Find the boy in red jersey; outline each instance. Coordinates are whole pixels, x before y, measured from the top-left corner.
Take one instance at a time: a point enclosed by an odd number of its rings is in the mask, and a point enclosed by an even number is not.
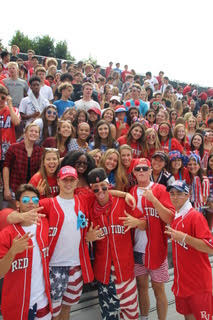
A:
[[[167,238],[164,233],[166,224],[170,224],[174,216],[174,208],[170,200],[168,192],[166,190],[165,186],[150,181],[151,175],[151,165],[148,159],[143,158],[135,160],[133,172],[137,180],[138,184],[131,189],[130,192],[136,200],[138,209],[147,216],[147,227],[146,232],[136,229],[135,236],[134,251],[138,258],[135,262],[135,272],[139,294],[139,301],[142,317],[141,319],[145,320],[148,319],[149,307],[150,305],[148,292],[149,284],[149,275],[150,275],[156,300],[158,319],[165,320],[168,306],[167,298],[165,292],[164,283],[169,280],[167,254]]]
[[[213,238],[206,221],[202,214],[195,210],[192,206],[189,200],[189,188],[185,181],[177,180],[167,188],[169,192],[171,200],[176,210],[175,217],[170,227],[167,227],[167,231],[165,233],[171,236],[173,253],[174,273],[174,283],[172,289],[175,296],[176,308],[177,312],[184,315],[185,320],[202,320],[212,319],[213,312],[212,299],[212,273],[211,266],[209,261],[208,254],[213,254]]]
[[[90,219],[92,226],[87,235],[88,241],[97,240],[95,244],[94,273],[96,280],[98,280],[98,290],[102,319],[112,320],[123,319],[138,319],[138,308],[136,283],[134,275],[134,267],[133,250],[130,231],[130,227],[138,227],[142,229],[146,228],[146,222],[139,210],[132,210],[126,204],[124,199],[111,196],[108,190],[109,184],[105,171],[101,168],[97,168],[90,171],[88,178],[91,188],[95,195],[96,199],[90,212]],[[95,233],[101,231],[102,234],[100,238],[91,236],[93,225],[95,230]]]
[[[48,266],[48,230],[49,226],[46,219],[41,219],[39,225],[23,222],[19,224],[13,224],[6,227],[0,232],[0,276],[4,278],[2,297],[2,315],[5,320],[21,319],[26,320],[51,320],[51,309],[50,288]],[[16,193],[17,207],[21,216],[30,210],[38,207],[39,199],[39,191],[31,185],[24,184],[20,186]]]

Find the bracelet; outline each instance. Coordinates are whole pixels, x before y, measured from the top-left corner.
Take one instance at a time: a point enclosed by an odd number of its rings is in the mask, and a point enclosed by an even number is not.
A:
[[[186,232],[182,240],[182,244],[185,244],[185,241],[187,234]]]

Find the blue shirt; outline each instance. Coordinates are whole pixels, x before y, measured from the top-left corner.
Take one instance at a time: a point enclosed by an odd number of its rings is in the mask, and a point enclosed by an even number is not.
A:
[[[57,107],[58,117],[61,117],[66,109],[69,108],[71,108],[75,106],[74,102],[69,100],[66,101],[62,100],[57,100],[56,102],[55,100],[53,104]]]

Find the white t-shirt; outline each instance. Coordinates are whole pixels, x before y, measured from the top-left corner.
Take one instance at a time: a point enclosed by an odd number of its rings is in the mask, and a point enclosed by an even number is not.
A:
[[[100,111],[101,109],[99,103],[98,103],[95,101],[91,99],[90,101],[86,101],[82,99],[81,99],[77,101],[76,100],[75,105],[76,109],[78,110],[82,109],[86,111],[87,112],[90,108],[95,107],[99,109]]]
[[[33,122],[33,123],[38,125],[40,128],[40,139],[42,139],[43,133],[43,120],[40,118],[39,118],[34,121]],[[48,130],[49,136],[52,136],[52,127],[50,126],[48,126]]]
[[[135,238],[134,251],[142,253],[145,253],[146,247],[148,240],[147,235],[145,229],[144,231],[137,228],[135,230]],[[141,203],[143,202],[141,202],[144,191],[144,190],[141,189],[139,187],[137,190],[137,195],[138,199],[137,203],[137,207],[143,214],[143,209]],[[149,182],[151,183],[145,188],[143,189],[150,189],[153,184],[153,182]]]
[[[53,100],[54,98],[52,88],[46,85],[42,85],[44,86],[41,86],[40,91],[40,93],[43,97],[44,98],[48,100],[49,101]],[[28,96],[31,91],[30,87],[28,90]]]
[[[34,235],[31,239],[34,245],[33,250],[32,272],[31,277],[31,283],[30,304],[30,309],[36,303],[38,303],[38,310],[39,309],[47,305],[48,304],[48,300],[45,291],[45,282],[43,273],[43,269],[40,251],[36,238],[36,233],[37,225],[33,224],[34,225],[26,226],[22,226],[22,227],[25,232],[25,233],[29,232]],[[39,304],[40,300],[42,304],[42,305]]]
[[[64,220],[59,237],[50,262],[50,266],[76,266],[80,265],[79,248],[81,237],[80,229],[77,231],[77,216],[74,209],[75,203],[74,199],[64,199],[57,195],[57,200],[61,208],[64,213]]]
[[[19,108],[19,112],[24,114],[27,115],[31,115],[35,113],[37,111],[29,97],[26,97],[21,100]],[[41,98],[39,108],[40,108],[40,112],[41,114],[45,107],[49,105],[49,101],[46,99],[42,99]],[[26,125],[27,125],[33,121],[34,119],[35,118],[31,118],[26,121]]]

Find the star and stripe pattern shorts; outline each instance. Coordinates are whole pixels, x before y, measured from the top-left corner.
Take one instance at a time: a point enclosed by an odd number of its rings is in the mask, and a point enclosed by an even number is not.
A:
[[[71,306],[78,303],[80,299],[82,293],[83,285],[82,271],[80,266],[69,267],[57,266],[50,266],[50,277],[51,293],[51,297],[53,309],[53,315],[54,317],[58,316],[61,310],[62,304],[66,305]]]
[[[136,282],[135,278],[130,279],[127,281],[117,284],[116,282],[116,278],[114,266],[111,267],[111,272],[109,284],[106,285],[99,282],[98,284],[98,288],[99,302],[101,311],[102,319],[111,320],[125,319],[124,320],[138,319],[139,316],[138,311],[138,302]]]

